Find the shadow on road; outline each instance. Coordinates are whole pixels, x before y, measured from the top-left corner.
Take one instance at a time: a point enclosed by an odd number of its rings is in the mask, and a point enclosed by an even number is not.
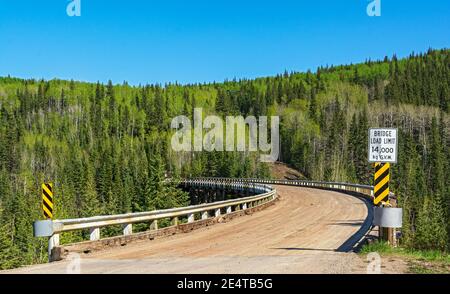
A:
[[[357,227],[364,225],[364,221],[358,221],[356,222],[346,222],[330,223],[327,225],[331,226],[359,226]]]
[[[346,252],[355,251],[359,241],[369,232],[372,226],[373,220],[373,206],[371,202],[367,198],[350,194],[349,192],[348,194],[358,198],[364,202],[367,208],[368,213],[366,219],[361,223],[357,226],[361,226],[359,230],[347,240],[340,246],[335,250],[338,252]]]
[[[309,248],[299,248],[292,247],[288,248],[272,248],[270,249],[279,250],[297,251],[321,251],[336,252],[336,250],[331,249],[327,249]]]

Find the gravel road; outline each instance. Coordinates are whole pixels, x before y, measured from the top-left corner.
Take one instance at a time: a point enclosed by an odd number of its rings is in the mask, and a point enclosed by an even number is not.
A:
[[[286,186],[276,186],[280,199],[276,204],[258,212],[188,233],[147,241],[132,243],[122,247],[108,249],[84,256],[80,261],[65,261],[27,267],[11,271],[17,273],[64,273],[79,270],[83,273],[366,273],[367,262],[354,253],[346,252],[351,246],[362,226],[367,224],[368,208],[365,202],[361,199],[337,192]],[[397,271],[390,268],[388,272]]]

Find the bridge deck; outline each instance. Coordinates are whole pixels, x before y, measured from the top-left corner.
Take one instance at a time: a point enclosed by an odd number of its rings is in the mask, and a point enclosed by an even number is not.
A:
[[[346,241],[358,232],[368,217],[368,208],[364,200],[336,192],[285,186],[276,186],[281,199],[275,205],[256,213],[188,233],[155,240],[129,244],[124,247],[109,249],[83,257],[81,264],[81,273],[330,273],[365,272],[365,263],[356,254],[340,252],[348,249]],[[65,273],[69,261],[63,261],[50,264],[34,266],[20,269],[13,272],[32,273]]]

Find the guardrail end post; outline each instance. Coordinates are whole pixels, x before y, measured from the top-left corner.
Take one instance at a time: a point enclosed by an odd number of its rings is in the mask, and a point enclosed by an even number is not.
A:
[[[132,224],[125,224],[123,227],[123,235],[125,236],[132,235],[133,231],[132,233]]]
[[[95,241],[100,240],[100,228],[96,227],[98,228],[91,228],[90,231],[90,239],[91,241]]]
[[[193,213],[189,213],[191,214],[188,214],[188,223],[191,223],[195,221],[195,215]]]

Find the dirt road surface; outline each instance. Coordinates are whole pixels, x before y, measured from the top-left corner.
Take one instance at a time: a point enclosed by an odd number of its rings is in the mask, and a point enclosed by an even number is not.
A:
[[[258,212],[191,232],[153,240],[132,243],[122,247],[109,249],[70,260],[27,267],[11,271],[13,273],[188,273],[356,273],[366,273],[367,262],[356,254],[348,251],[367,229],[369,210],[365,201],[355,197],[336,192],[313,189],[284,186],[276,186],[280,199],[276,204]],[[402,271],[394,266],[384,264],[382,271],[388,273]]]

